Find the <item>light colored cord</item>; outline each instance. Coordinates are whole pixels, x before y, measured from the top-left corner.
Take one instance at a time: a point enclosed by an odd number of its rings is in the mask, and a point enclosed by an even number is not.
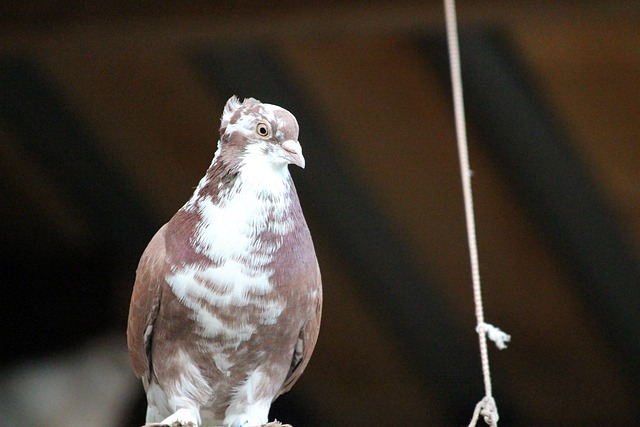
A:
[[[481,289],[476,232],[471,184],[471,172],[469,162],[463,96],[455,0],[444,0],[448,47],[449,53],[456,133],[462,181],[472,278],[474,299],[480,350],[481,363],[485,389],[485,397],[477,404],[469,427],[475,426],[480,415],[482,415],[486,423],[491,426],[497,426],[499,418],[496,404],[492,394],[492,387],[487,344],[487,333],[502,349],[510,337],[494,326],[485,323]]]
[[[495,400],[491,397],[486,396],[476,405],[471,422],[470,421],[469,427],[475,427],[480,415],[482,415],[484,420],[487,425],[492,426],[497,426],[498,420],[499,418],[496,405]]]

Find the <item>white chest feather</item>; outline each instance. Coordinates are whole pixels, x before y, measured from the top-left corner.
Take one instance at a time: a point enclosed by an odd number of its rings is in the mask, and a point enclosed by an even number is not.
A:
[[[271,280],[273,272],[269,267],[276,252],[282,244],[283,236],[292,229],[292,221],[287,215],[290,203],[288,172],[285,168],[257,168],[253,165],[245,165],[234,186],[221,195],[219,203],[214,203],[212,198],[207,196],[191,200],[187,206],[198,213],[201,219],[192,242],[195,250],[210,259],[211,263],[195,263],[178,266],[166,278],[174,293],[184,305],[192,310],[192,317],[200,327],[199,334],[203,337],[220,337],[232,347],[237,347],[240,342],[250,339],[258,324],[275,324],[285,307],[285,302],[268,297],[274,286]],[[247,318],[249,312],[260,313],[259,318]],[[268,239],[259,238],[265,232],[269,235]],[[250,306],[259,310],[245,310]],[[222,369],[225,363],[221,360],[219,364]]]

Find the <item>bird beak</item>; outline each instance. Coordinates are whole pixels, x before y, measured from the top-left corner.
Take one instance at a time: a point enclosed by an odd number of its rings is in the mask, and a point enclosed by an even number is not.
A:
[[[302,149],[300,143],[296,140],[287,140],[282,143],[281,147],[285,152],[284,158],[290,162],[304,169],[305,167],[305,160],[302,154]]]

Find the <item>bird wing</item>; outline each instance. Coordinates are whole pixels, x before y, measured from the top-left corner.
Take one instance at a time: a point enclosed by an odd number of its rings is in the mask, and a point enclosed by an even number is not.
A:
[[[130,305],[127,332],[128,349],[135,373],[139,377],[144,377],[149,374],[151,367],[151,347],[153,335],[153,327],[159,311],[166,265],[166,253],[165,234],[166,224],[155,234],[141,257],[136,273],[136,278]]]
[[[320,326],[322,306],[322,296],[321,277],[319,268],[316,264],[316,272],[311,289],[317,290],[312,314],[301,330],[294,352],[290,369],[278,395],[284,394],[292,388],[299,378],[308,364],[317,341]]]

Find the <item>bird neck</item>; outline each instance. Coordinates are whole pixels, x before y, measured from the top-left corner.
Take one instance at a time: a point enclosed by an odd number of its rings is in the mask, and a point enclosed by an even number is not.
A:
[[[195,190],[190,202],[194,202],[199,199],[205,198],[211,198],[218,201],[224,198],[229,198],[241,193],[250,193],[261,200],[270,199],[279,199],[289,194],[293,184],[288,168],[286,164],[273,164],[258,158],[250,156],[241,157],[235,156],[231,158],[222,155],[218,151],[206,173]]]
[[[273,171],[263,171],[265,175],[272,174],[259,181],[258,177],[262,175],[248,164],[235,167],[214,161],[200,183],[193,196],[183,209],[187,215],[191,214],[198,218],[198,226],[193,239],[193,244],[196,251],[217,262],[242,259],[257,268],[270,257],[252,257],[251,248],[260,247],[263,252],[269,247],[275,251],[282,244],[284,236],[296,229],[300,224],[301,211],[293,183],[288,171],[284,174]]]

